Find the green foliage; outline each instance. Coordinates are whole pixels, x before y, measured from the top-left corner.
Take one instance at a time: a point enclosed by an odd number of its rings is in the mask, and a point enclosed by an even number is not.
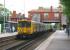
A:
[[[70,0],[60,0],[62,5],[63,5],[63,10],[64,14],[66,14],[69,24],[70,22]]]
[[[4,7],[1,3],[0,5],[0,21],[4,21],[4,17],[7,17],[8,19],[10,11],[6,8],[5,8]],[[5,10],[4,12],[4,8]]]

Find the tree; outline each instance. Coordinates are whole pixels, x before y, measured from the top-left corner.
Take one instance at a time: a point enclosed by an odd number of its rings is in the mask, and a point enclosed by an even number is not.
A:
[[[7,20],[9,16],[10,11],[9,11],[6,7],[4,12],[4,7],[1,3],[0,6],[0,21],[4,21],[4,17],[7,17],[5,19]]]
[[[60,0],[62,5],[63,5],[63,11],[64,13],[67,17],[67,21],[70,26],[70,0]]]
[[[65,15],[66,13],[67,19],[67,24],[66,31],[68,35],[69,38],[70,32],[70,0],[60,0],[62,5],[63,5],[63,10]]]

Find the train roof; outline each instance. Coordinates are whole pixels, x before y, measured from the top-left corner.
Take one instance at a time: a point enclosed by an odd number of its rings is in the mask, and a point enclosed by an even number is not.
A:
[[[35,23],[44,24],[46,24],[41,22],[29,20],[24,19],[22,20],[18,20],[21,21],[29,21]]]

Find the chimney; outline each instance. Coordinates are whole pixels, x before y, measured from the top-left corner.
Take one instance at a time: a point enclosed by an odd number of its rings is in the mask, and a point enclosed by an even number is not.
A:
[[[16,18],[16,11],[13,11],[12,18]]]
[[[50,10],[48,14],[48,19],[51,20],[54,18],[54,14],[53,7],[51,5]]]

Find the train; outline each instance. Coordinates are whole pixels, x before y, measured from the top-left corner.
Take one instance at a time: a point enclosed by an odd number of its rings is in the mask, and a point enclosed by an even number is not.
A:
[[[17,36],[16,37],[21,39],[26,38],[32,38],[40,35],[48,31],[48,30],[52,31],[52,25],[51,24],[47,24],[39,22],[37,22],[30,20],[18,20],[17,32],[18,32]]]

